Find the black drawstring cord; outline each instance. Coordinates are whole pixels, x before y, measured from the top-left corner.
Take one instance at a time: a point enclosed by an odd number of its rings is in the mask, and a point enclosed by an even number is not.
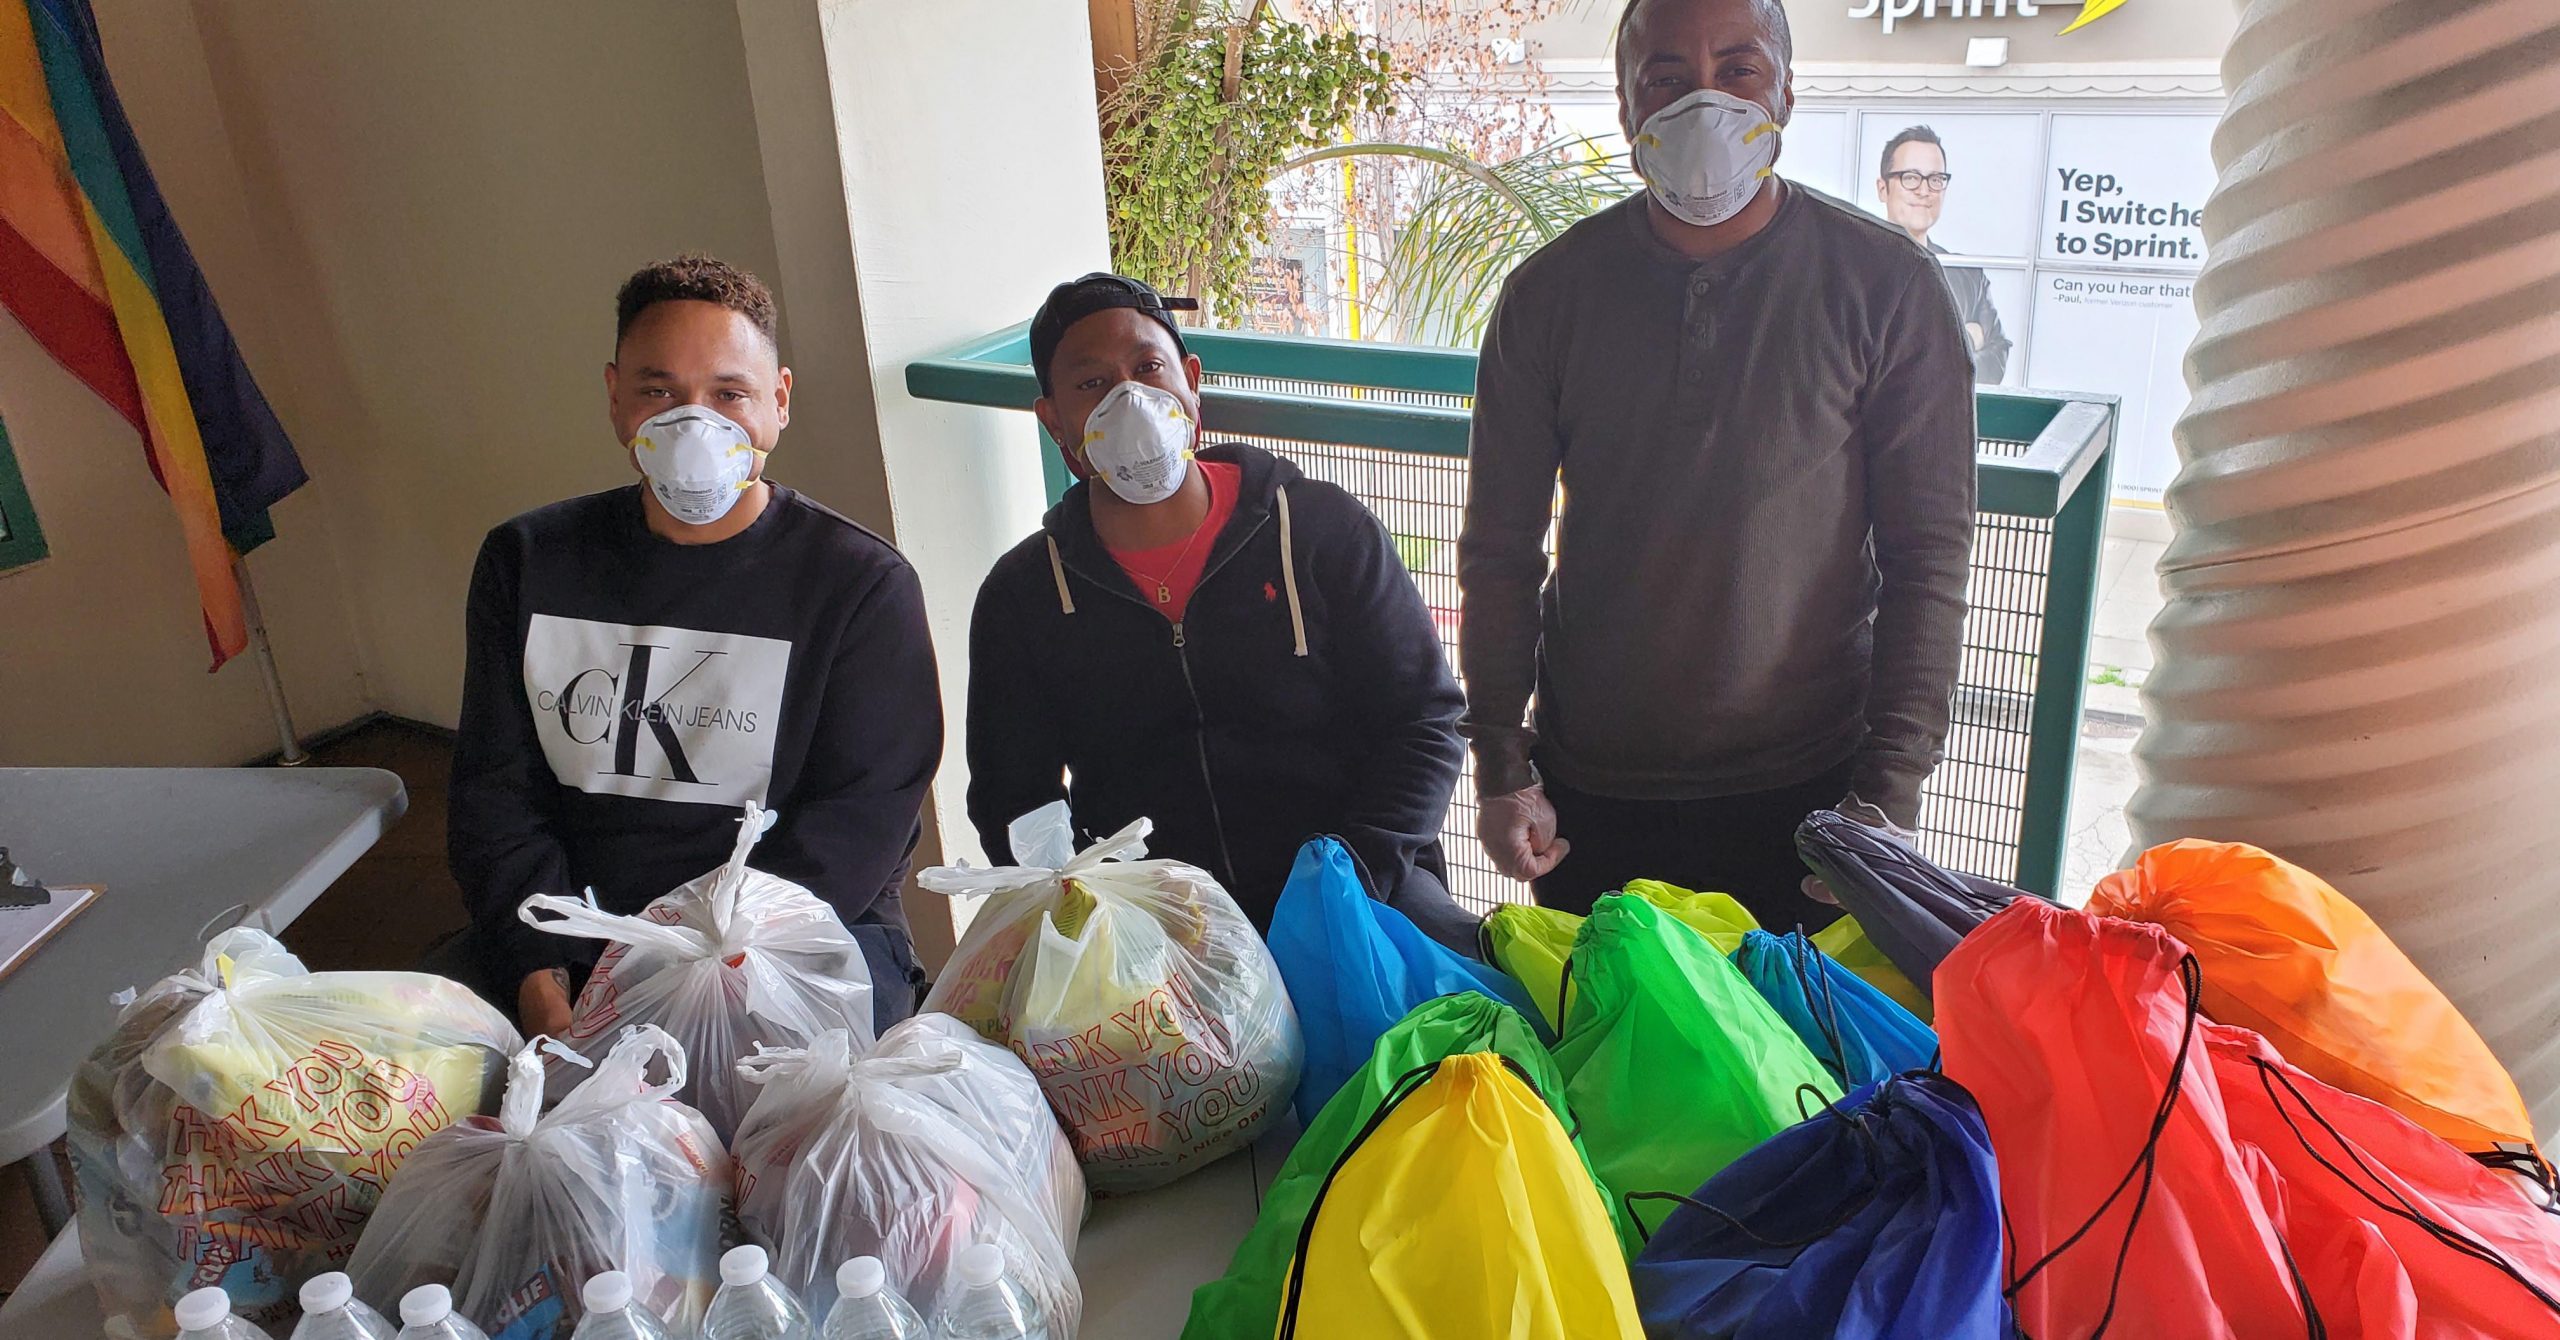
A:
[[[1392,1084],[1385,1098],[1333,1163],[1317,1190],[1301,1226],[1286,1285],[1284,1308],[1275,1340],[1294,1340],[1303,1293],[1306,1262],[1319,1213],[1334,1183],[1349,1161],[1408,1098],[1425,1086],[1451,1057],[1443,1057],[1407,1071]],[[1553,1113],[1555,1102],[1510,1055],[1495,1052],[1496,1059]],[[1578,1135],[1568,1132],[1569,1139],[1578,1139]]]
[[[1567,1017],[1566,1013],[1571,983],[1572,959],[1570,951],[1560,961],[1559,981],[1555,1022],[1555,1032],[1560,1040],[1565,1030]]]
[[[1406,1071],[1390,1088],[1386,1098],[1336,1159],[1318,1188],[1302,1224],[1286,1284],[1284,1307],[1276,1340],[1293,1340],[1303,1291],[1307,1255],[1321,1207],[1342,1170],[1362,1146],[1412,1093],[1418,1091],[1438,1070],[1446,1057]]]
[[[1882,1189],[1883,1147],[1871,1125],[1877,1111],[1885,1106],[1893,1087],[1889,1084],[1880,1088],[1868,1108],[1854,1114],[1843,1111],[1812,1085],[1800,1085],[1797,1097],[1802,1112],[1804,1095],[1811,1093],[1829,1115],[1850,1127],[1864,1145],[1866,1154],[1866,1184],[1859,1196],[1828,1224],[1801,1239],[1780,1240],[1763,1237],[1740,1218],[1690,1195],[1674,1192],[1650,1191],[1624,1193],[1628,1214],[1644,1243],[1650,1244],[1650,1234],[1634,1207],[1637,1201],[1673,1200],[1724,1222],[1757,1245],[1774,1250],[1794,1250],[1809,1246],[1829,1236],[1866,1209]]]
[[[1836,1001],[1828,976],[1815,971],[1823,956],[1799,930],[1791,942],[1780,941],[1805,997],[1808,1011],[1830,1049],[1833,1074],[1844,1086],[1851,1082],[1848,1075],[1849,1059],[1838,1017]]]
[[[2320,1314],[2288,1243],[2281,1234],[2276,1234],[2277,1242],[2290,1280],[2305,1315],[2308,1340],[2327,1340],[2328,1334],[2324,1319]]]
[[[2560,1216],[2560,1172],[2532,1145],[2518,1150],[2501,1146],[2488,1151],[2470,1154],[2471,1158],[2489,1168],[2520,1175],[2529,1181],[2544,1194],[2539,1207],[2544,1213]]]
[[[2089,1234],[2129,1186],[2139,1184],[2113,1270],[2105,1308],[2088,1340],[2096,1340],[2104,1335],[2118,1306],[2121,1282],[2135,1234],[2155,1181],[2159,1146],[2183,1089],[2201,1006],[2201,968],[2192,953],[2180,960],[2179,971],[2186,997],[2181,1039],[2168,1083],[2144,1143],[2127,1172],[2080,1227],[2004,1287],[2003,1297],[2014,1300],[2036,1277]]]
[[[2269,1099],[2304,1150],[2323,1168],[2381,1211],[2416,1225],[2449,1250],[2492,1267],[2521,1285],[2548,1310],[2560,1315],[2560,1302],[2492,1247],[2465,1234],[2458,1227],[2432,1219],[2410,1202],[2392,1183],[2375,1170],[2286,1075],[2262,1057],[2250,1056]],[[2276,1092],[2277,1083],[2328,1136],[2358,1170],[2390,1196],[2389,1203],[2347,1173],[2314,1146]]]

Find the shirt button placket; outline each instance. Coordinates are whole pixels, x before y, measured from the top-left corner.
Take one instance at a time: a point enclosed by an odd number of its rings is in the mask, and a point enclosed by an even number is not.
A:
[[[1681,400],[1693,409],[1702,407],[1705,400],[1713,323],[1710,305],[1715,284],[1712,278],[1702,275],[1691,279],[1684,312]]]

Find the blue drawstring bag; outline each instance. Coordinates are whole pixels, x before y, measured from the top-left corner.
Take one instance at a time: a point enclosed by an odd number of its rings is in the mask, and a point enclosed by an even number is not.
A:
[[[2007,1340],[2014,1333],[2002,1288],[2002,1235],[1997,1176],[1987,1131],[1971,1095],[1942,1075],[1920,1071],[1858,1090],[1841,1104],[1775,1136],[1719,1173],[1692,1197],[1643,1192],[1631,1198],[1680,1201],[1632,1264],[1633,1285],[1648,1340],[1794,1340],[1815,1335],[1850,1340]]]
[[[1828,1071],[1848,1089],[1884,1081],[1907,1070],[1933,1068],[1939,1044],[1933,1030],[1876,987],[1830,959],[1798,932],[1780,936],[1757,930],[1748,932],[1733,955],[1736,966]]]
[[[1496,970],[1463,957],[1430,939],[1404,914],[1368,895],[1352,854],[1339,839],[1320,836],[1302,846],[1273,913],[1267,940],[1298,1013],[1307,1050],[1295,1102],[1302,1126],[1309,1126],[1326,1101],[1368,1061],[1377,1039],[1419,1005],[1443,995],[1473,990],[1509,1005],[1534,1021],[1539,1015],[1516,983]]]

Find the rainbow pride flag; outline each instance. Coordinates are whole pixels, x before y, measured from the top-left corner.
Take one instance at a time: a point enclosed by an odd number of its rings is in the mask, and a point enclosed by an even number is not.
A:
[[[267,509],[307,480],[290,442],[245,366],[202,275],[153,179],[113,89],[88,0],[0,0],[0,301],[42,346],[135,426],[154,476],[170,498],[186,542],[216,669],[246,646],[248,629],[233,560],[273,535]]]

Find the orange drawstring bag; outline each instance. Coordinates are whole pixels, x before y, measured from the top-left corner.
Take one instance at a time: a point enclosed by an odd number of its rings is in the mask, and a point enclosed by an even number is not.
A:
[[[2288,1064],[2260,1036],[2239,1027],[2200,1024],[2199,1046],[2216,1074],[2232,1136],[2240,1147],[2262,1157],[2262,1197],[2276,1215],[2305,1285],[2331,1336],[2411,1337],[2415,1340],[2560,1340],[2560,1227],[2507,1180],[2386,1106],[2343,1092]]]
[[[2185,840],[2151,849],[2132,867],[2100,882],[2087,907],[2090,914],[2158,924],[2191,948],[2203,971],[2203,1006],[2208,1018],[2258,1032],[2289,1062],[2328,1084],[2390,1107],[2467,1153],[2550,1180],[2533,1138],[2533,1127],[2514,1081],[2464,1016],[2364,911],[2315,875],[2253,846]]]
[[[2280,1222],[2256,1187],[2263,1162],[2234,1145],[2214,1074],[2201,1047],[2192,955],[2159,928],[2096,918],[2033,898],[2020,898],[1967,935],[1935,970],[1933,986],[1946,1075],[1976,1096],[1995,1153],[2009,1239],[2007,1287],[2019,1329],[2036,1340],[2299,1340],[2324,1334],[2296,1279]]]

